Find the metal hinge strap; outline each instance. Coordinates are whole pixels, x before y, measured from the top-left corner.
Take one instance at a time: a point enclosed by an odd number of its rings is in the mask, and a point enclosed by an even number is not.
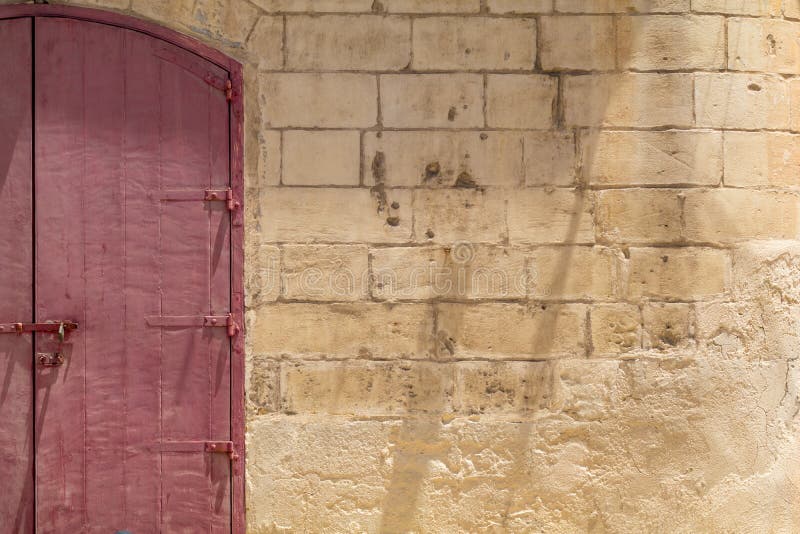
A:
[[[231,188],[217,189],[210,188],[203,190],[168,190],[163,192],[161,196],[161,200],[170,201],[224,201],[228,210],[233,211],[238,210],[241,204],[235,198]]]
[[[171,441],[171,442],[161,442],[161,452],[198,452],[227,454],[232,461],[237,460],[239,457],[234,444],[232,441]]]
[[[213,316],[147,316],[145,319],[149,326],[164,327],[226,327],[228,336],[233,337],[237,335],[239,331],[239,327],[236,323],[232,313],[227,315]]]

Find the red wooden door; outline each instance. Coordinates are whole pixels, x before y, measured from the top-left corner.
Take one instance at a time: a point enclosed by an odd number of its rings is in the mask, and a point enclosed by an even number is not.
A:
[[[61,533],[230,532],[232,527],[232,434],[231,342],[235,335],[231,287],[231,181],[230,103],[226,97],[227,71],[188,51],[138,31],[70,18],[40,17],[0,21],[0,67],[26,83],[0,84],[0,166],[0,201],[12,210],[0,210],[0,224],[19,230],[0,238],[0,254],[10,259],[0,272],[0,322],[75,321],[79,326],[62,340],[58,334],[0,335],[0,371],[5,385],[0,393],[0,455],[0,476],[13,481],[12,492],[0,495],[0,531]]]

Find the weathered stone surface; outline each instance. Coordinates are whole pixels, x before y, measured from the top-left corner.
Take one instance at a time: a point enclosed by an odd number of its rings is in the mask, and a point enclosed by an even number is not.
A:
[[[408,241],[411,237],[411,193],[403,190],[385,191],[386,201],[366,189],[314,188],[270,188],[263,193],[262,203],[259,208],[262,224],[261,241],[266,242],[284,242],[395,243]],[[390,208],[395,202],[398,208]]]
[[[679,303],[646,303],[643,308],[644,348],[666,350],[685,347],[690,343],[694,333],[694,313],[690,305]]]
[[[284,59],[283,56],[283,18],[276,16],[261,16],[247,40],[247,49],[253,61],[257,64],[259,68],[265,70],[282,68]]]
[[[577,158],[575,142],[575,136],[570,132],[556,131],[552,132],[527,132],[522,139],[524,146],[525,182],[528,186],[574,186],[577,173]]]
[[[642,321],[640,309],[636,305],[621,304],[595,305],[591,310],[591,328],[592,350],[594,356],[603,356],[627,353],[641,348],[642,338]]]
[[[532,298],[538,300],[554,299],[559,300],[584,300],[588,299],[605,300],[615,296],[619,274],[621,257],[609,248],[580,246],[582,247],[543,247],[534,249],[530,254],[529,267],[529,283]]]
[[[635,248],[630,250],[630,269],[627,295],[633,299],[646,298],[656,300],[692,300],[722,296],[731,288],[731,267],[729,255],[722,250],[692,247],[693,248]]]
[[[498,13],[502,14],[513,13],[525,14],[542,13],[548,13],[552,11],[553,5],[553,0],[487,0],[487,4],[488,10],[492,13]]]
[[[700,12],[709,12],[739,15],[768,16],[777,15],[781,13],[782,0],[692,0],[692,10]],[[793,2],[787,2],[790,6]]]
[[[246,248],[245,263],[245,285],[247,289],[245,293],[245,306],[254,307],[264,303],[275,301],[280,296],[281,288],[280,274],[281,264],[280,250],[277,246],[265,245],[253,245]]]
[[[380,77],[381,109],[384,125],[394,127],[409,128],[433,127],[442,128],[483,127],[483,85],[481,76],[473,74],[428,74],[426,75],[386,75]]]
[[[477,13],[480,9],[480,0],[380,0],[380,5],[387,11],[391,13]]]
[[[287,185],[346,185],[359,186],[360,134],[356,131],[322,131],[288,130],[283,133],[282,184]]]
[[[514,19],[446,17],[417,18],[414,23],[413,50],[414,58],[413,67],[418,70],[525,70],[532,69],[536,55],[536,28],[534,19]]]
[[[411,34],[411,21],[404,17],[329,15],[305,17],[307,16],[288,17],[286,27],[287,50],[287,67],[293,69],[340,70],[399,70],[409,65],[411,58],[410,38]]]
[[[685,70],[689,69],[706,70],[720,69],[724,67],[726,42],[724,18],[720,16],[677,16],[656,15],[637,17],[623,17],[617,25],[617,42],[620,67],[639,70]]]
[[[543,75],[493,75],[487,75],[486,100],[486,114],[487,124],[492,127],[511,128],[542,129],[550,128],[553,122],[554,106],[557,95],[557,82],[555,78]]]
[[[377,120],[377,84],[374,76],[348,73],[333,74],[276,73],[261,75],[261,93],[260,97],[264,125],[270,127],[335,127],[344,128],[373,126]]]
[[[286,300],[332,301],[348,301],[364,299],[368,294],[368,251],[366,246],[356,245],[283,245],[281,252],[281,295]]]
[[[254,0],[252,2],[268,12],[359,12],[370,11],[373,0]]]
[[[453,245],[463,242],[467,245],[477,243],[501,243],[507,239],[506,216],[506,196],[498,192],[467,190],[417,190],[414,199],[414,229],[416,241],[428,241],[449,245]]]
[[[732,70],[774,72],[789,74],[795,74],[800,68],[800,47],[797,36],[800,31],[800,23],[781,20],[742,18],[734,18],[729,21],[728,62],[728,68]]]
[[[421,359],[429,357],[433,348],[433,315],[431,306],[420,304],[406,304],[390,305],[363,302],[340,304],[286,303],[265,305],[248,311],[249,346],[253,354],[270,355],[277,358],[341,358],[386,359],[402,358]]]
[[[486,121],[489,126],[501,128],[513,128],[546,129],[551,127],[553,123],[553,108],[558,90],[556,79],[550,76],[513,74],[491,74],[487,76],[486,89]]]
[[[556,11],[564,13],[612,13],[663,12],[668,13],[689,11],[689,0],[589,0],[555,0]]]
[[[318,413],[350,415],[389,415],[397,413],[422,412],[442,412],[450,408],[453,384],[453,371],[451,367],[431,362],[295,362],[281,364],[281,408],[288,413]]]
[[[723,171],[723,141],[721,132],[668,130],[655,132],[608,131],[587,133],[581,138],[582,154],[582,169],[590,184],[601,186],[664,185],[716,185],[720,183]],[[727,168],[729,172],[736,172],[736,169]]]
[[[682,204],[679,190],[633,189],[622,189],[620,190],[606,190],[597,195],[597,205],[596,209],[598,240],[609,243],[637,244],[648,243],[669,243],[679,241],[682,236]]]
[[[800,205],[797,195],[791,193],[761,192],[729,189],[694,191],[686,193],[684,213],[685,221],[685,234],[688,239],[696,241],[725,243],[753,239],[796,239],[800,230]]]
[[[541,65],[544,70],[614,70],[616,58],[616,48],[614,38],[614,27],[612,17],[584,16],[563,17],[559,16],[541,17]]]
[[[368,184],[375,184],[376,176],[372,169],[376,158],[383,158],[383,173],[378,175],[388,187],[412,187],[421,185],[428,187],[447,187],[457,185],[459,178],[473,181],[476,187],[502,186],[517,187],[523,183],[526,171],[523,167],[523,145],[526,151],[524,161],[529,162],[529,167],[543,166],[554,170],[541,170],[542,174],[549,177],[557,173],[554,168],[562,164],[552,152],[557,148],[549,149],[548,139],[543,139],[537,146],[535,138],[529,142],[529,136],[514,132],[387,131],[378,133],[369,132],[364,135],[364,150],[363,173]],[[542,153],[542,160],[549,155],[551,163],[539,162],[530,153]],[[554,137],[548,133],[542,135],[548,138]]]
[[[445,298],[450,299],[495,299],[499,300],[524,298],[528,295],[529,281],[527,266],[528,255],[521,250],[507,247],[474,246],[465,243],[445,248],[416,247],[372,249],[370,253],[372,261],[372,295],[380,300],[411,300]]]
[[[508,236],[511,242],[517,244],[529,244],[594,243],[594,231],[592,217],[592,202],[588,195],[580,191],[556,189],[551,191],[545,190],[532,190],[522,191],[508,198]]]
[[[569,76],[564,79],[565,122],[572,126],[600,126],[649,127],[663,126],[684,127],[693,125],[694,121],[692,110],[686,103],[692,101],[693,75],[680,73],[668,74],[644,73],[628,73],[624,74],[602,74]]]
[[[740,187],[765,187],[794,188],[800,186],[800,136],[775,132],[725,132],[725,185]]]
[[[790,120],[789,86],[785,80],[776,75],[733,73],[697,73],[695,81],[695,100],[697,125],[703,127],[737,129],[759,129],[763,128],[784,129],[788,127]]]
[[[586,346],[583,335],[586,331],[586,306],[578,304],[529,305],[489,303],[485,304],[437,304],[436,309],[438,330],[436,335],[437,349],[440,358],[475,359],[537,359],[561,357],[567,355],[584,355]]]

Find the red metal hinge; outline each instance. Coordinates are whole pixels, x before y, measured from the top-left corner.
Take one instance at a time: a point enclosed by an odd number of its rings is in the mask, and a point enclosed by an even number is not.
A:
[[[232,441],[168,441],[160,443],[160,452],[196,453],[198,452],[227,454],[231,461],[239,460],[239,456]]]
[[[203,190],[167,190],[162,192],[161,196],[161,200],[170,201],[224,201],[228,210],[232,212],[237,210],[241,207],[241,203],[235,199],[232,188],[226,188],[218,189],[210,188]]]
[[[204,201],[225,201],[228,211],[234,211],[240,208],[240,203],[235,199],[231,188],[224,189],[205,189]]]
[[[209,453],[220,453],[227,454],[232,462],[238,460],[239,456],[235,449],[234,443],[231,441],[207,441],[205,444],[205,451]]]
[[[226,315],[216,316],[147,316],[145,319],[149,326],[172,327],[189,327],[193,326],[206,327],[226,327],[228,336],[233,337],[239,333],[240,329],[233,316],[234,315],[230,313]]]
[[[12,323],[0,324],[0,334],[16,334],[20,335],[24,333],[39,332],[56,333],[63,335],[73,330],[78,329],[78,324],[71,321],[59,321],[57,322],[27,323]]]

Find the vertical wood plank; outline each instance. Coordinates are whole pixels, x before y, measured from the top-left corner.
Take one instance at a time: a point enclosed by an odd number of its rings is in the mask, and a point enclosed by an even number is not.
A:
[[[0,84],[0,228],[5,229],[0,235],[0,322],[31,321],[33,313],[32,161],[31,70],[32,66],[31,18],[0,21],[0,71],[6,79],[16,82]],[[31,336],[2,335],[0,339],[0,463],[0,477],[4,490],[0,492],[0,525],[15,533],[33,532],[34,497],[33,476],[33,360]]]

